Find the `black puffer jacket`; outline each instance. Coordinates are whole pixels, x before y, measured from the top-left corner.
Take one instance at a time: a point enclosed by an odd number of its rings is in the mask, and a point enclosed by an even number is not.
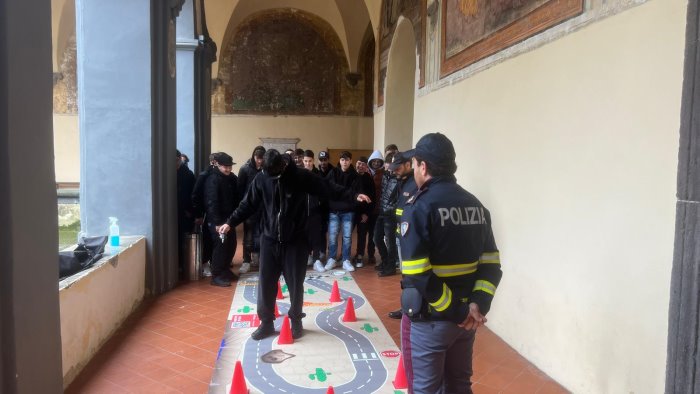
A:
[[[212,165],[205,170],[201,172],[197,178],[193,189],[191,198],[194,214],[196,218],[202,218],[206,212],[206,208],[205,204],[206,200],[205,195],[205,189],[206,181],[215,169]]]
[[[263,209],[261,220],[264,237],[283,243],[298,241],[307,238],[306,225],[308,210],[308,205],[307,193],[318,196],[322,199],[327,199],[331,197],[348,201],[353,201],[356,196],[352,192],[336,185],[306,170],[302,170],[293,165],[288,165],[280,177],[270,177],[264,172],[255,177],[247,194],[240,204],[230,216],[227,221],[230,226],[234,227],[256,212],[259,206]]]
[[[326,177],[326,179],[341,187],[349,190],[355,194],[361,193],[371,195],[362,190],[362,186],[355,168],[351,165],[347,171],[342,171],[340,166],[333,168]],[[342,199],[329,199],[329,208],[330,212],[352,212],[356,210],[357,204],[355,201]]]
[[[394,215],[397,204],[396,190],[398,182],[397,178],[389,171],[385,171],[382,177],[381,197],[379,202],[380,206],[379,213],[381,215]]]
[[[233,211],[239,202],[239,193],[237,189],[237,177],[233,174],[226,176],[217,169],[213,169],[211,173],[206,180],[205,189],[205,202],[208,219],[208,222],[218,226],[224,224],[227,218]]]

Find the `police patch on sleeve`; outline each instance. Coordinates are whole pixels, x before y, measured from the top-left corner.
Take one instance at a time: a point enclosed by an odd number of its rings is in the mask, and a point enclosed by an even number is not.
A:
[[[402,222],[400,225],[400,231],[402,236],[405,236],[408,231],[409,227],[409,223],[407,222]]]

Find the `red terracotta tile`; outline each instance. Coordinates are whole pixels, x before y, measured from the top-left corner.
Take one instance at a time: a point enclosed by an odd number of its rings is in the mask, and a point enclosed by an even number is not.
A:
[[[489,372],[486,375],[479,379],[479,384],[493,388],[499,390],[503,389],[511,383],[520,372],[499,366],[497,366]]]

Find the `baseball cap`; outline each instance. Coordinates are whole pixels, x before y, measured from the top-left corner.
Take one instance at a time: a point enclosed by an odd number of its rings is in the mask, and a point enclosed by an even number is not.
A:
[[[420,138],[414,149],[403,152],[403,155],[409,158],[417,156],[431,163],[438,165],[447,165],[455,162],[456,154],[452,143],[444,134],[438,133],[429,133]]]
[[[328,152],[324,151],[320,151],[318,155],[319,160],[324,159],[328,159]]]
[[[225,153],[221,152],[216,159],[219,165],[227,166],[231,166],[235,164],[236,164],[233,160],[231,156]]]
[[[398,152],[393,156],[393,159],[390,165],[389,164],[389,169],[392,171],[396,170],[400,165],[411,161],[412,156],[408,156],[404,153]]]
[[[348,151],[344,151],[340,153],[340,158],[348,159],[352,159],[352,154]]]

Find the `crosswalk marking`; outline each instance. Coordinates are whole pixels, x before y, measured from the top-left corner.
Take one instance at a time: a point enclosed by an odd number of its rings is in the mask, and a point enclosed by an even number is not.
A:
[[[366,353],[362,353],[358,355],[357,353],[352,353],[352,356],[353,360],[367,360],[378,359],[377,354],[373,352],[368,354]]]

